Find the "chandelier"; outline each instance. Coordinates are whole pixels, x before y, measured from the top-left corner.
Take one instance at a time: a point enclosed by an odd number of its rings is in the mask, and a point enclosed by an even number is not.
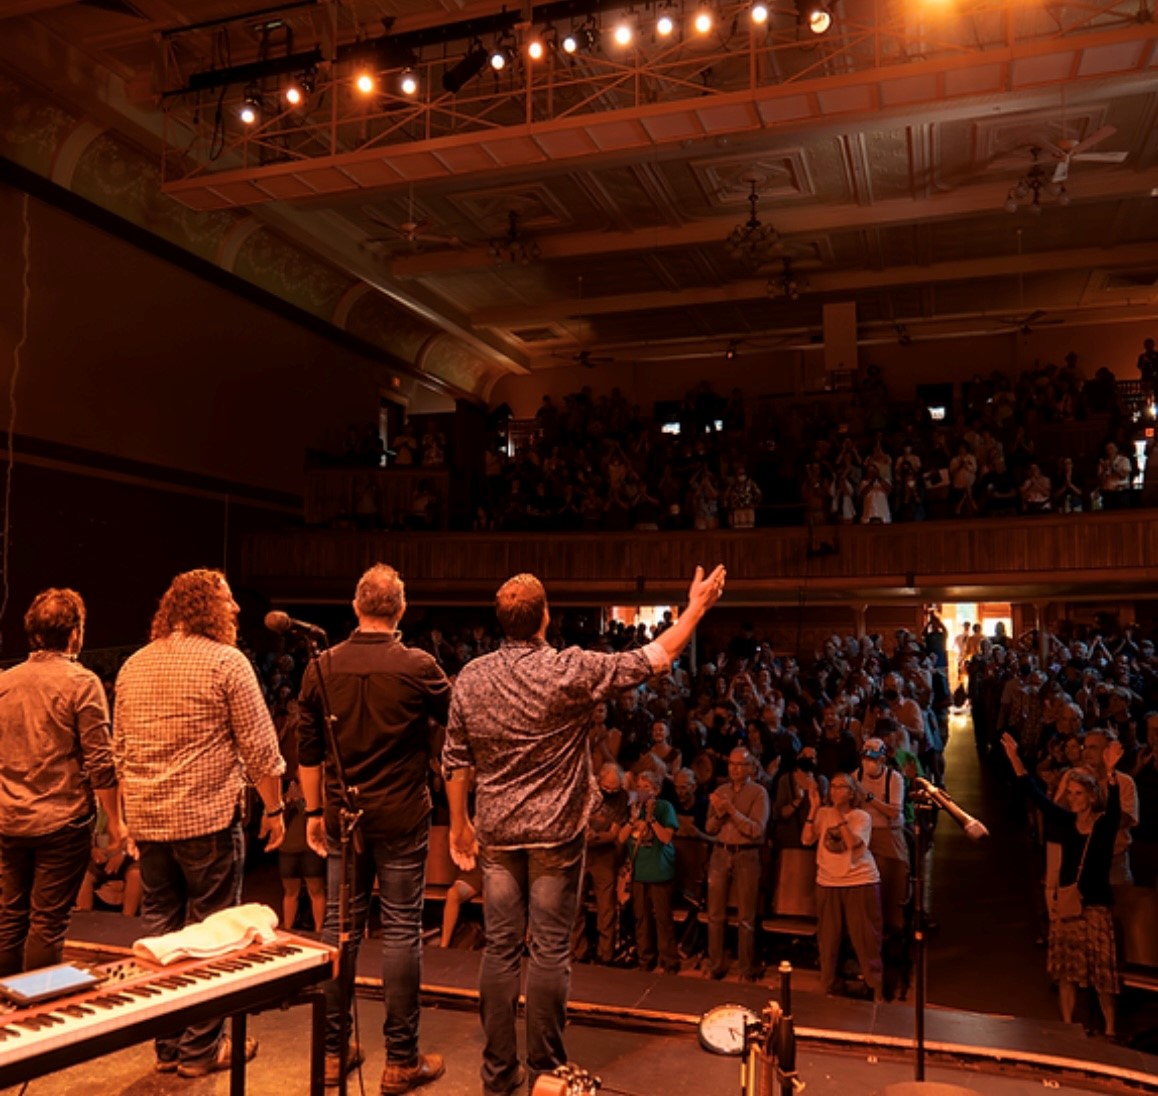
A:
[[[790,258],[786,257],[782,260],[783,269],[780,275],[770,278],[767,284],[767,292],[772,299],[781,298],[792,301],[798,300],[801,293],[807,291],[809,284],[806,280],[793,273]]]
[[[503,237],[491,241],[488,248],[489,253],[497,264],[508,263],[516,265],[528,265],[540,257],[540,250],[536,241],[522,235],[518,226],[518,214],[514,209],[508,212],[508,228]]]
[[[1042,195],[1054,197],[1060,206],[1067,206],[1071,200],[1064,182],[1055,184],[1048,169],[1038,162],[1041,150],[1035,147],[1030,150],[1033,158],[1033,163],[1031,167],[1008,192],[1003,208],[1010,213],[1016,213],[1027,198],[1029,211],[1036,216],[1042,213]]]
[[[747,199],[750,205],[750,213],[746,222],[733,228],[726,240],[730,257],[735,260],[758,266],[767,259],[769,252],[779,243],[780,235],[773,226],[762,224],[757,215],[757,207],[759,199],[757,188],[760,178],[752,176],[744,176],[750,185],[750,193]]]

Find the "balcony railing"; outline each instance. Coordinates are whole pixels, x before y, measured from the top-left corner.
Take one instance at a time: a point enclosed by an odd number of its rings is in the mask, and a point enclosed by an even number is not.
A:
[[[383,560],[400,569],[414,602],[488,603],[499,582],[524,570],[542,577],[556,602],[598,603],[681,601],[696,564],[725,563],[729,572],[728,599],[739,604],[789,604],[800,599],[876,603],[903,600],[1033,599],[1130,597],[1158,593],[1158,509],[866,526],[838,526],[701,533],[382,533],[347,530],[315,530],[252,534],[243,545],[243,580],[279,599],[347,600],[355,578],[371,563]]]

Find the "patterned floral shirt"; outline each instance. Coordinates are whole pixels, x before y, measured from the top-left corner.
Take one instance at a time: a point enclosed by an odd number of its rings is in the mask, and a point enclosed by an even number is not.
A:
[[[592,772],[587,733],[595,704],[668,668],[669,661],[662,647],[654,643],[640,649],[610,655],[572,647],[559,651],[540,640],[505,641],[497,651],[467,663],[457,678],[452,695],[443,764],[446,773],[473,766],[476,780],[476,833],[481,844],[491,849],[549,847],[566,843],[584,831],[590,811],[600,798]]]
[[[124,799],[125,823],[135,840],[174,841],[205,835],[226,828],[235,816],[246,779],[254,782],[284,773],[285,763],[279,751],[276,732],[252,665],[240,650],[206,637],[177,633],[149,644],[127,660],[117,679],[114,718],[114,757]]]

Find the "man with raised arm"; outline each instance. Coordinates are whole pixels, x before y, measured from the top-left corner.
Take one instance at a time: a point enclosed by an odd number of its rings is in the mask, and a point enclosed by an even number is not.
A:
[[[614,654],[551,647],[545,639],[550,618],[544,585],[533,575],[517,574],[496,593],[496,613],[505,639],[499,649],[466,665],[455,683],[443,759],[451,808],[451,852],[459,863],[471,863],[478,852],[483,872],[487,941],[480,972],[480,1003],[485,1042],[481,1075],[486,1096],[508,1096],[527,1080],[518,1055],[515,1022],[522,954],[529,927],[529,961],[526,990],[527,1066],[534,1078],[567,1062],[563,1036],[570,972],[570,940],[580,895],[587,818],[599,794],[592,772],[586,732],[595,704],[666,670],[724,589],[725,571],[721,565],[707,575],[697,566],[689,591],[687,607],[675,623],[642,648]],[[473,825],[467,814],[467,795],[474,778],[477,814]]]

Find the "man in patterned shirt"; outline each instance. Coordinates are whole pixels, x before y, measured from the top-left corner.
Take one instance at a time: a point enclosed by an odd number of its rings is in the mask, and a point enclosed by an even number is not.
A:
[[[177,575],[162,598],[151,628],[151,642],[126,662],[117,679],[114,721],[114,758],[123,793],[125,825],[140,854],[143,935],[158,935],[178,930],[239,902],[244,862],[242,808],[247,780],[255,785],[265,806],[260,836],[267,837],[266,849],[276,849],[284,837],[280,780],[285,765],[278,748],[276,732],[252,665],[236,645],[237,606],[221,572],[201,569]],[[231,1047],[221,1020],[210,1020],[156,1041],[157,1071],[195,1078],[228,1067]],[[249,1039],[245,1049],[247,1059],[256,1054],[256,1041]]]
[[[519,1062],[515,1023],[522,953],[529,926],[529,962],[526,989],[527,1059],[532,1081],[567,1061],[563,1035],[570,971],[570,935],[577,914],[587,819],[598,798],[588,747],[588,729],[595,704],[668,669],[725,586],[722,565],[706,577],[698,567],[689,590],[688,605],[676,623],[643,648],[612,654],[569,648],[559,652],[545,642],[550,616],[544,588],[538,579],[526,573],[511,578],[498,591],[495,610],[505,639],[499,650],[470,662],[460,673],[453,692],[443,760],[451,809],[451,852],[460,866],[472,865],[478,851],[483,872],[486,946],[480,972],[480,1008],[486,1042],[481,1073],[486,1096],[508,1096],[524,1082],[525,1072]],[[476,785],[476,817],[473,826],[466,813],[472,777]]]

